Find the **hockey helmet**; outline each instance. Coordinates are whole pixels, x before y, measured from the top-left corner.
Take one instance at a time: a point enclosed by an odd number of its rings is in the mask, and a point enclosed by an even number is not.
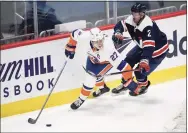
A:
[[[96,27],[97,28],[92,28],[90,31],[91,36],[91,40],[90,38],[92,45],[93,43],[93,46],[97,48],[98,49],[99,49],[103,48],[104,36],[103,32],[98,28]]]
[[[131,12],[136,12],[140,13],[141,12],[145,13],[147,8],[146,7],[145,5],[140,3],[138,3],[134,4],[131,8]]]

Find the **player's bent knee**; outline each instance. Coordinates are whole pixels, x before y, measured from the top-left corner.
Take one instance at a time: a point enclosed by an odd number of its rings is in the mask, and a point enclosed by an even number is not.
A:
[[[86,86],[90,88],[93,88],[94,87],[96,82],[96,78],[91,76],[92,75],[90,75],[86,73],[85,76],[85,80],[83,84]]]
[[[133,72],[131,71],[130,72],[126,72],[122,73],[122,76],[124,80],[128,80],[128,79],[132,78],[133,74]],[[132,67],[127,63],[124,69],[122,70],[124,71],[131,70],[132,70]]]

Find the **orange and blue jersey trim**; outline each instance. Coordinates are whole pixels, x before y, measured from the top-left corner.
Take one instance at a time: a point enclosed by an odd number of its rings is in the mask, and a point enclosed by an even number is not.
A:
[[[77,42],[78,41],[74,40],[73,36],[71,34],[68,42],[68,44],[72,46],[76,46]]]
[[[152,55],[152,59],[153,58],[157,57],[161,55],[167,51],[168,51],[169,47],[169,45],[167,44],[163,46],[163,47],[159,49],[154,51]]]
[[[144,41],[143,42],[143,48],[148,47],[155,47],[155,41],[153,40],[146,40]]]
[[[75,41],[72,35],[72,34],[71,32],[67,45],[65,47],[66,50],[73,52],[75,51],[77,43],[76,39]]]
[[[89,57],[87,59],[86,66],[86,70],[87,70],[95,74],[96,75],[102,75],[107,73],[113,66],[109,63],[102,64],[98,63],[93,63]],[[97,80],[100,81],[100,79]]]
[[[67,44],[65,48],[66,49],[69,51],[74,52],[76,48],[76,46],[72,46],[69,44]]]
[[[100,71],[98,75],[105,75],[113,66],[110,64],[108,64],[102,71],[101,69],[101,73]]]
[[[122,60],[118,66],[117,69],[121,71],[125,69],[124,68],[126,67],[127,62],[124,60]]]

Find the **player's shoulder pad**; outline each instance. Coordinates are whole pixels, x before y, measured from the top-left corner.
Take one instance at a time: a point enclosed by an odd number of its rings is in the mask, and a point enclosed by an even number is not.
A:
[[[80,35],[81,36],[82,35],[84,31],[80,29],[74,29],[76,30],[72,31],[71,35],[73,39],[77,41]]]
[[[80,35],[83,33],[83,30],[79,29],[74,29],[76,30],[72,31],[72,35],[71,33],[72,37],[74,37]]]
[[[152,27],[153,25],[153,23],[150,17],[146,15],[144,19],[142,21],[138,27],[138,28],[141,32],[147,27]]]
[[[128,25],[136,26],[136,25],[133,20],[133,16],[131,14],[130,17],[129,15],[125,21],[125,23],[130,24]]]

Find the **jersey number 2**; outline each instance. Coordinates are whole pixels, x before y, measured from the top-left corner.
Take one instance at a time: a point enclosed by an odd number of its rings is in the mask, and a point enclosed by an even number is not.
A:
[[[115,61],[118,56],[116,52],[115,52],[109,57],[114,61]]]
[[[151,30],[147,30],[148,34],[148,37],[151,37]]]

